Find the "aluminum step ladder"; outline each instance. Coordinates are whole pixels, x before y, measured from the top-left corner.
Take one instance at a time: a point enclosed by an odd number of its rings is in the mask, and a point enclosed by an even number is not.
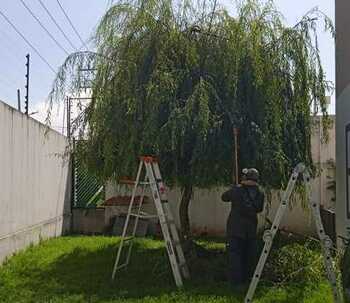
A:
[[[115,279],[117,271],[128,266],[135,237],[139,218],[159,218],[159,220],[166,245],[167,251],[173,274],[175,282],[177,287],[183,287],[183,277],[189,279],[189,272],[182,248],[173,215],[172,215],[166,194],[166,190],[162,179],[157,158],[149,156],[141,157],[136,179],[133,190],[119,246],[112,274],[112,279]],[[157,216],[152,216],[146,215],[141,211],[145,193],[147,186],[150,186],[151,191],[157,213]],[[141,185],[142,191],[139,203],[136,207],[137,211],[133,213],[133,208],[137,191]],[[134,225],[132,229],[132,234],[128,238],[127,233],[131,217],[135,217]],[[126,261],[122,263],[121,256],[124,246],[128,246]],[[145,167],[145,176],[144,181],[140,181],[143,169]]]
[[[277,232],[284,214],[287,209],[288,209],[290,197],[300,174],[303,174],[303,180],[307,191],[307,195],[310,206],[315,222],[321,246],[325,264],[328,279],[332,288],[334,300],[337,303],[343,302],[337,285],[337,281],[335,271],[333,265],[331,253],[332,245],[333,247],[332,241],[328,235],[326,235],[322,222],[320,214],[320,207],[319,202],[312,201],[311,192],[311,180],[309,171],[306,168],[304,164],[300,163],[295,168],[291,176],[286,189],[283,194],[281,203],[278,209],[271,228],[270,230],[265,231],[263,239],[265,244],[253,276],[247,293],[245,299],[245,303],[252,303],[254,294],[262,273],[265,264],[272,246],[273,240]]]

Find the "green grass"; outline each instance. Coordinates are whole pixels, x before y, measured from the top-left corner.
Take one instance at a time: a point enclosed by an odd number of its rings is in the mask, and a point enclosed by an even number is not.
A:
[[[231,290],[227,283],[222,279],[226,264],[223,252],[224,243],[201,240],[201,244],[214,251],[218,252],[216,256],[209,259],[201,259],[194,264],[195,273],[193,273],[191,281],[187,281],[185,287],[179,291],[175,288],[167,258],[165,249],[162,241],[147,239],[137,240],[129,269],[120,273],[117,280],[112,282],[110,278],[118,239],[109,237],[77,237],[64,237],[46,241],[37,246],[33,246],[9,259],[0,269],[0,302],[9,302],[14,303],[31,302],[35,303],[46,302],[56,303],[61,302],[83,303],[125,302],[131,303],[138,302],[154,303],[167,302],[188,302],[192,303],[207,302],[215,303],[238,302],[243,302],[244,293]],[[326,281],[322,280],[317,285],[303,284],[295,284],[278,288],[270,285],[259,285],[255,302],[260,303],[271,302],[275,303],[284,302],[293,302],[318,303],[332,302],[331,293]]]

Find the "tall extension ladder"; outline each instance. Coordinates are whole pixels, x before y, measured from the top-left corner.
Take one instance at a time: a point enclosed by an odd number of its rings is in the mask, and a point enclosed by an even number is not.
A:
[[[141,212],[146,186],[149,185],[151,190],[157,213],[166,245],[166,247],[175,281],[177,287],[182,287],[183,285],[182,277],[189,278],[189,273],[187,265],[181,245],[178,233],[172,213],[166,196],[164,183],[163,183],[157,159],[155,157],[147,156],[141,157],[136,179],[134,183],[133,191],[126,218],[112,274],[112,279],[115,279],[116,273],[118,270],[128,266],[130,259],[133,243],[136,233],[139,218],[155,217],[145,215]],[[133,214],[133,209],[136,193],[139,186],[142,186],[142,193],[137,208],[137,212]],[[127,238],[127,232],[130,221],[130,217],[135,217],[134,225],[132,231],[132,235]],[[121,256],[124,245],[129,245],[125,262],[121,264]],[[146,169],[144,181],[140,181],[143,167]]]
[[[282,196],[282,200],[277,212],[270,230],[265,231],[263,239],[265,243],[263,250],[256,268],[247,293],[245,299],[245,303],[251,303],[257,286],[259,281],[266,261],[272,246],[273,240],[277,232],[283,216],[288,207],[290,197],[299,176],[301,173],[303,176],[303,180],[305,184],[312,213],[316,224],[317,232],[319,237],[322,250],[328,279],[332,287],[333,292],[334,302],[338,303],[342,302],[342,300],[337,285],[336,275],[333,266],[331,254],[332,241],[328,235],[326,235],[321,219],[319,202],[315,202],[311,200],[311,192],[310,175],[304,164],[300,163],[295,168],[291,176],[287,187]]]

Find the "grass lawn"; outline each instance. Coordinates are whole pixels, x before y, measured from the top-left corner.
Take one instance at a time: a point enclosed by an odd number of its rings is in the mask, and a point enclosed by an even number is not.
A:
[[[44,241],[38,246],[31,247],[9,259],[0,269],[0,302],[18,303],[25,302],[48,302],[52,303],[65,302],[100,302],[144,302],[148,303],[173,302],[210,302],[214,303],[235,302],[243,302],[244,294],[231,290],[227,283],[222,278],[226,263],[224,255],[219,253],[214,258],[197,261],[194,266],[195,272],[182,290],[177,290],[174,285],[164,246],[162,241],[147,239],[141,239],[137,240],[129,270],[120,272],[115,282],[110,279],[118,239],[109,237],[90,237],[75,236],[60,238]],[[280,287],[265,282],[259,285],[255,302],[292,302],[319,303],[332,302],[331,291],[323,277],[315,286],[310,283],[303,283]],[[214,251],[223,251],[224,243],[201,240],[201,244]]]

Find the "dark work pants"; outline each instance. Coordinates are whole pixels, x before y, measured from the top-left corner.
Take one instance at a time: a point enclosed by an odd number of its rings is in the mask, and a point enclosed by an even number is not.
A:
[[[255,268],[256,264],[257,254],[257,238],[252,238],[230,237],[228,240],[229,269],[229,279],[233,287],[234,286],[244,284],[250,281],[254,273]]]

